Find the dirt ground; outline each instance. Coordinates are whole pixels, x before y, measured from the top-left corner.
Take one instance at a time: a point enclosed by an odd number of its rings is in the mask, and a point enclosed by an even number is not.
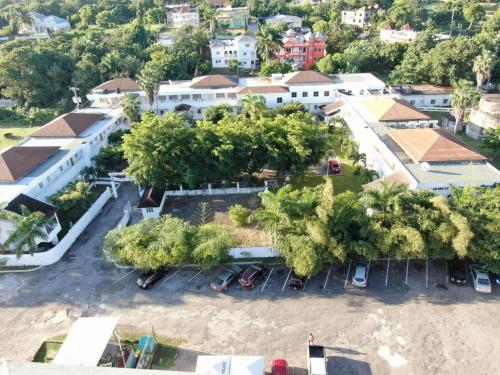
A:
[[[124,188],[125,196],[106,205],[102,212],[77,241],[69,253],[59,263],[26,274],[0,274],[0,355],[13,360],[30,360],[44,339],[66,333],[78,316],[119,316],[119,324],[135,326],[137,330],[149,331],[152,325],[158,335],[182,340],[174,366],[176,370],[194,371],[197,354],[264,355],[268,371],[272,359],[280,357],[288,360],[294,374],[306,374],[306,341],[309,331],[315,335],[317,344],[327,346],[329,374],[499,374],[500,322],[498,315],[500,304],[500,287],[495,286],[492,295],[479,294],[469,285],[460,288],[447,282],[444,262],[430,262],[427,289],[425,266],[422,262],[410,262],[406,281],[406,262],[386,261],[371,262],[368,289],[357,289],[350,284],[353,266],[336,262],[308,281],[305,290],[295,292],[285,286],[289,270],[281,265],[270,266],[265,276],[253,290],[246,291],[233,284],[225,294],[216,294],[207,286],[222,268],[203,273],[193,268],[174,270],[151,290],[143,291],[135,285],[136,273],[110,266],[101,259],[100,246],[104,234],[117,224],[126,201],[138,199],[136,190]]]

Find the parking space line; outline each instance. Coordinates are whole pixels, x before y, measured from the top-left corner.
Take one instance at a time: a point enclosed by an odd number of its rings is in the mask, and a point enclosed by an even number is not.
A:
[[[120,281],[135,271],[135,269],[132,269],[132,270],[123,275],[119,277],[116,281]]]
[[[333,262],[331,262],[330,265],[325,281],[323,285],[323,290],[325,290],[326,289],[327,283],[329,279],[330,273],[332,268]]]
[[[386,278],[385,283],[386,288],[388,284],[389,271],[390,265],[390,257],[388,257],[387,262]]]
[[[405,281],[405,285],[408,285],[408,280],[409,266],[410,260],[409,258],[407,259],[406,274]]]
[[[185,268],[183,267],[180,268],[168,277],[165,280],[165,282],[171,279],[178,273],[183,269]]]
[[[308,282],[310,278],[309,275],[306,279],[305,283],[304,284],[303,290],[305,290]]]
[[[447,264],[447,260],[445,258],[445,268],[446,282],[449,283],[448,270]]]
[[[428,254],[426,257],[426,288],[428,288],[428,267],[429,269]]]
[[[350,260],[349,263],[348,269],[345,281],[344,288],[344,290],[347,286],[347,284],[349,276],[352,260]]]
[[[203,272],[203,270],[200,270],[200,271],[193,276],[193,277],[188,280],[188,283],[195,279],[195,278]]]
[[[266,279],[264,284],[261,290],[261,294],[263,292],[270,278],[270,277],[274,270],[274,266],[269,273],[267,278]]]
[[[291,274],[292,270],[292,268],[290,268],[289,274],[288,274],[286,279],[284,283],[282,288],[282,292],[283,292],[286,286]]]

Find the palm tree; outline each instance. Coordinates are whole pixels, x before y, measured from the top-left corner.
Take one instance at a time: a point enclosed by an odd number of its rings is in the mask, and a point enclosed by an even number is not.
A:
[[[27,10],[19,5],[12,4],[0,9],[0,13],[5,14],[6,18],[8,21],[10,27],[15,34],[18,30],[24,26],[29,26],[33,24],[33,19]]]
[[[38,211],[30,212],[25,206],[21,206],[21,214],[9,214],[4,211],[0,218],[2,217],[14,221],[16,228],[14,232],[13,231],[3,245],[7,246],[14,245],[15,247],[16,255],[19,257],[28,251],[32,254],[37,248],[36,238],[44,238],[47,234],[45,226],[49,223],[44,214]]]
[[[246,116],[253,120],[261,118],[263,113],[267,110],[266,102],[265,98],[261,95],[252,95],[248,93],[240,100],[240,104],[242,107],[242,113]]]
[[[376,188],[369,189],[364,192],[362,197],[362,201],[367,207],[382,212],[382,224],[385,223],[388,214],[393,210],[399,195],[400,195],[407,191],[407,186],[397,183],[391,183],[381,182],[381,186]]]
[[[350,158],[357,153],[358,148],[358,144],[353,140],[348,137],[345,137],[342,141],[342,142],[340,146],[341,152],[348,158]]]
[[[145,92],[147,100],[149,104],[152,110],[155,99],[158,105],[157,97],[161,80],[162,73],[160,65],[155,63],[147,63],[138,76],[138,80],[137,82],[140,88]]]
[[[257,48],[262,59],[266,61],[268,65],[271,55],[279,49],[283,44],[282,37],[280,33],[275,29],[269,25],[265,24],[260,26],[256,36],[257,36]]]
[[[197,62],[195,67],[194,76],[197,77],[198,75],[199,67],[201,60],[202,62],[203,50],[203,46],[206,46],[208,43],[208,36],[205,30],[201,28],[195,28],[192,33],[192,37],[198,47],[199,59],[198,57]]]
[[[474,59],[473,71],[476,75],[477,86],[476,88],[478,91],[480,87],[484,82],[485,80],[489,80],[491,77],[491,72],[494,66],[494,57],[492,53],[487,50],[483,50],[482,54],[476,57],[475,61]]]
[[[367,157],[365,153],[359,153],[356,149],[351,155],[351,157],[353,161],[354,164],[358,164],[364,166],[362,167],[366,167]]]
[[[140,104],[138,100],[138,95],[134,93],[125,93],[121,99],[121,105],[124,115],[128,118],[129,122],[134,122],[139,119],[140,109]]]
[[[458,129],[459,124],[463,119],[466,109],[472,107],[476,106],[480,99],[480,95],[469,81],[462,79],[453,84],[453,90],[451,96],[451,105],[452,105],[455,118],[454,133],[456,133]]]
[[[367,168],[362,168],[360,172],[360,176],[363,182],[364,183],[368,183],[374,180],[374,179],[378,177],[378,173],[375,170]]]

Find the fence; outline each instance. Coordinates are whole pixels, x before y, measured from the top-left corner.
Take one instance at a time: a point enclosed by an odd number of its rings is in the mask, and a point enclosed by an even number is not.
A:
[[[31,255],[27,254],[17,258],[16,255],[0,255],[0,262],[5,261],[7,266],[44,266],[53,264],[60,260],[61,258],[76,240],[89,224],[94,219],[105,204],[112,196],[110,189],[106,187],[106,189],[86,212],[71,228],[66,235],[62,238],[58,244],[48,251]]]
[[[243,187],[241,188],[236,187],[232,188],[216,188],[188,190],[169,190],[165,192],[166,196],[188,196],[211,195],[218,195],[241,194],[245,194],[261,192],[265,191],[267,187]]]
[[[265,258],[278,257],[281,255],[270,247],[261,246],[263,247],[241,247],[233,248],[229,250],[229,254],[232,258],[236,259],[249,258]]]

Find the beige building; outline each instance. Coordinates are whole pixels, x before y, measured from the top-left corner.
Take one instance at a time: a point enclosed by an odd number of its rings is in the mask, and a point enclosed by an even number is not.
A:
[[[360,8],[351,10],[343,10],[341,17],[341,23],[354,26],[363,27],[370,24],[371,17],[380,9],[379,4],[368,6],[364,6]]]
[[[470,115],[469,123],[466,129],[466,134],[475,139],[480,139],[484,137],[484,129],[493,128],[500,125],[500,94],[487,94],[482,96],[478,108],[472,109]]]

